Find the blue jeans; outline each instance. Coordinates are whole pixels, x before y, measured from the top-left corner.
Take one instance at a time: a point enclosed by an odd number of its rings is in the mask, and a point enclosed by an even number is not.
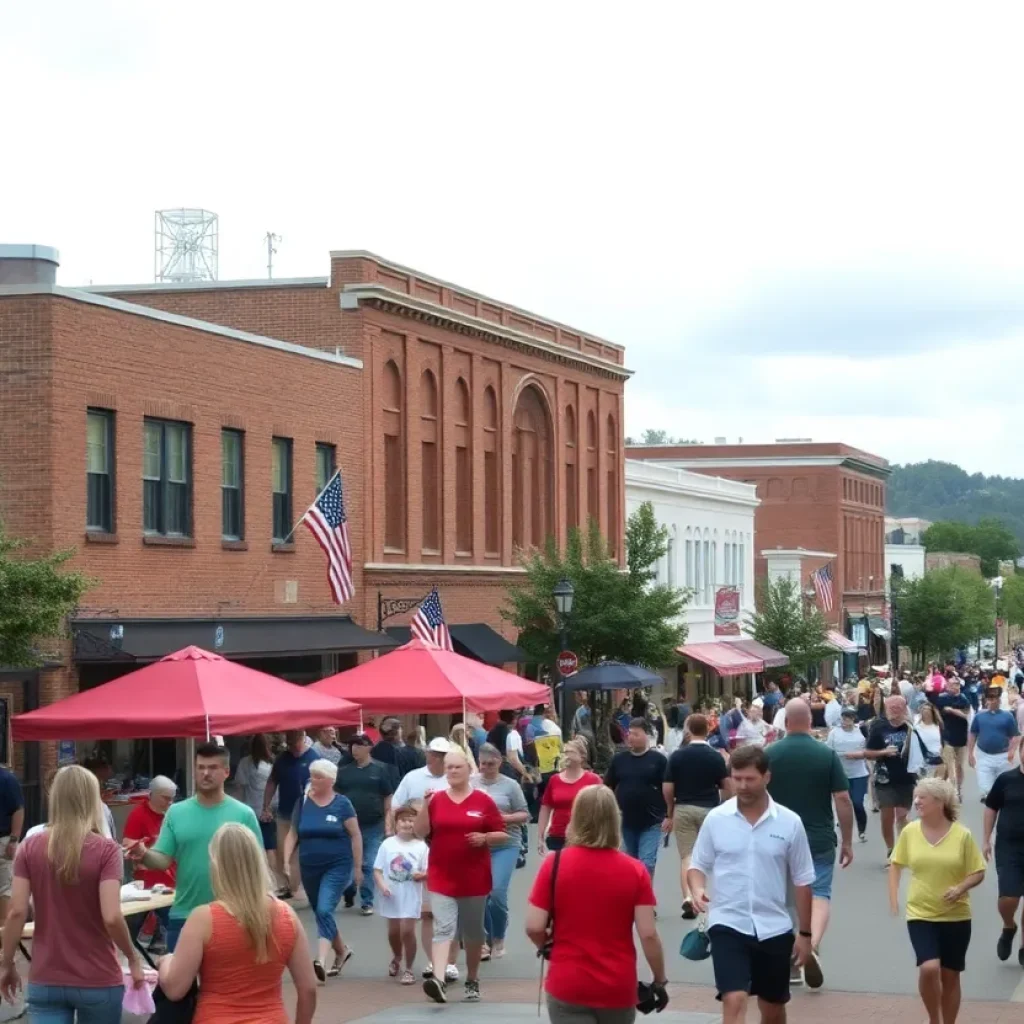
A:
[[[822,856],[812,856],[815,873],[815,879],[812,885],[812,898],[831,900],[831,895],[836,855],[834,851],[830,854]]]
[[[94,988],[70,987],[29,983],[26,996],[30,1021],[34,1024],[73,1024],[77,1019],[77,1024],[120,1024],[124,991],[124,985]]]
[[[300,855],[299,867],[302,884],[315,915],[319,938],[333,941],[338,932],[335,912],[339,902],[352,877],[352,862],[348,860],[324,866],[308,866],[303,864]]]
[[[491,848],[492,889],[488,897],[485,912],[485,930],[489,942],[505,940],[508,928],[508,890],[520,851],[517,840],[508,845]]]
[[[624,851],[629,855],[641,861],[647,869],[649,874],[653,880],[655,871],[658,849],[663,837],[660,824],[656,824],[642,829],[628,828],[623,826],[622,831]]]
[[[378,850],[384,838],[385,828],[384,821],[373,825],[360,825],[363,846],[362,865],[363,880],[359,888],[360,904],[361,908],[372,908],[374,904],[375,888],[373,869]],[[345,896],[353,899],[356,891],[354,885],[350,884],[345,891]]]
[[[858,834],[866,833],[867,821],[867,816],[864,806],[864,802],[868,786],[868,775],[858,778],[849,778],[849,785],[850,796],[854,811]]]

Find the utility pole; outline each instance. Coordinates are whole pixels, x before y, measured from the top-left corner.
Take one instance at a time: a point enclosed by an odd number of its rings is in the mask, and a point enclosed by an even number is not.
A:
[[[282,241],[281,237],[274,233],[268,231],[265,236],[267,251],[267,266],[268,280],[273,278],[273,257],[277,252],[274,243]]]

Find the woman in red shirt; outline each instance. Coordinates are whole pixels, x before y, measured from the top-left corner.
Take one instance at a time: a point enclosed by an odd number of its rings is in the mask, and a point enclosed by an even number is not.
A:
[[[655,898],[649,876],[642,863],[621,852],[620,814],[614,793],[604,785],[583,789],[573,806],[566,847],[543,861],[530,894],[526,922],[527,935],[539,949],[550,943],[549,969],[545,984],[550,1024],[594,1024],[598,1021],[632,1022],[638,999],[636,955],[633,934],[635,928],[653,977],[651,1009],[663,1010],[667,1002],[664,956],[654,916]]]
[[[560,850],[565,846],[567,829],[574,801],[581,790],[587,786],[602,785],[602,778],[586,768],[587,750],[586,743],[578,738],[566,742],[563,747],[563,770],[550,778],[544,792],[538,823],[538,851],[542,857],[547,850]]]
[[[433,921],[432,965],[448,964],[450,946],[458,933],[465,947],[467,967],[464,1000],[472,1002],[480,999],[478,972],[485,939],[485,908],[492,886],[490,847],[506,844],[508,837],[503,819],[491,796],[470,787],[470,767],[464,751],[454,749],[445,756],[446,790],[427,793],[416,818],[416,832],[422,838],[430,837],[427,885]],[[431,973],[423,983],[424,992],[437,1003],[447,1002],[445,982]]]

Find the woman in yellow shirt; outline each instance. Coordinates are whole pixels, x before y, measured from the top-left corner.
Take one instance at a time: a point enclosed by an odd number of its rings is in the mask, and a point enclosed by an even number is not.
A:
[[[958,806],[954,787],[947,781],[929,777],[917,783],[913,801],[920,818],[905,827],[891,855],[889,885],[890,905],[894,915],[899,915],[899,887],[902,870],[908,868],[912,877],[907,899],[907,926],[919,969],[919,991],[931,1024],[954,1024],[961,1002],[960,974],[964,969],[971,933],[971,912],[968,891],[982,882],[986,865],[971,832],[957,822]]]

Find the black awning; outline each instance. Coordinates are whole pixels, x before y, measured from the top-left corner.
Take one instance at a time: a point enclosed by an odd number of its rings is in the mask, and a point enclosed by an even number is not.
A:
[[[392,648],[396,643],[388,637],[362,628],[348,616],[320,616],[316,617],[260,617],[225,619],[78,619],[71,621],[75,662],[150,661],[192,644],[228,657],[291,656]]]
[[[510,643],[490,626],[484,623],[472,623],[470,624],[451,624],[449,628],[456,652],[491,665],[501,665],[507,663],[527,663],[530,657],[519,647]],[[398,644],[408,643],[411,638],[411,629],[407,626],[386,627],[385,632]]]

